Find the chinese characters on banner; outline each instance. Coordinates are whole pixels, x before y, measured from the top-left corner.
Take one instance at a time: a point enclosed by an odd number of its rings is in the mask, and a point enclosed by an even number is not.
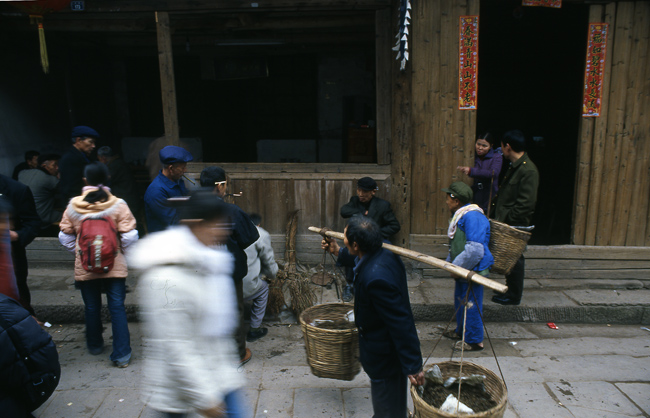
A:
[[[602,85],[604,73],[608,24],[604,23],[590,23],[589,28],[589,34],[586,61],[586,66],[584,82],[583,112],[582,117],[596,117],[600,116],[602,93]]]
[[[459,35],[459,109],[477,109],[478,65],[478,36],[479,16],[460,16]]]
[[[561,8],[562,2],[562,0],[522,0],[522,5],[525,6],[535,6],[544,7],[557,8]]]

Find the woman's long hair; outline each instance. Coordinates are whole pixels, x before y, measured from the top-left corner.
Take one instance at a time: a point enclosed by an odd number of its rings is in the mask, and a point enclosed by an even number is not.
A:
[[[107,166],[99,162],[95,162],[86,166],[84,170],[84,176],[89,187],[90,186],[94,186],[99,187],[98,190],[89,192],[85,197],[84,200],[90,203],[94,203],[100,201],[104,201],[108,199],[108,195],[106,191],[102,186],[107,185],[109,178],[109,172]]]

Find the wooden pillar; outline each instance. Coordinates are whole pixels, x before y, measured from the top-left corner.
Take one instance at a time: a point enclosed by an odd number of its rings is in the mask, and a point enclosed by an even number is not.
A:
[[[391,35],[391,16],[390,9],[386,8],[375,12],[376,41],[375,45],[376,49],[376,127],[377,161],[378,164],[391,164],[391,110],[392,106],[391,85],[391,65],[395,62],[392,58],[391,42],[394,38]]]
[[[585,245],[587,225],[587,214],[590,190],[592,159],[592,149],[594,141],[594,133],[597,117],[580,117],[579,135],[576,179],[574,195],[574,204],[572,232],[572,243],[578,245]],[[589,23],[601,21],[604,9],[602,5],[591,5],[589,13]]]
[[[169,18],[168,12],[155,12],[157,33],[162,100],[164,120],[165,135],[169,144],[178,146],[180,144],[179,137],[178,118],[176,102],[175,80],[173,62],[173,56]]]
[[[395,214],[401,225],[401,229],[393,238],[395,246],[409,247],[409,236],[411,232],[411,214],[412,170],[412,136],[413,132],[411,115],[412,83],[412,63],[408,61],[405,71],[399,71],[399,61],[392,60],[387,72],[391,74],[392,92],[391,133],[391,202]],[[397,14],[393,12],[389,26],[394,34],[397,29]]]
[[[608,38],[608,51],[605,64],[603,84],[602,88],[603,96],[601,103],[601,116],[594,121],[592,150],[589,162],[590,166],[590,180],[588,184],[579,184],[578,188],[588,187],[588,195],[585,226],[584,241],[584,245],[595,245],[598,220],[601,209],[600,202],[600,195],[604,193],[602,180],[603,176],[605,153],[606,136],[608,128],[607,121],[607,115],[609,111],[610,83],[612,71],[612,52],[614,26],[616,13],[616,3],[610,3],[605,6],[603,16],[599,20],[603,22],[609,23],[610,35]],[[598,16],[590,14],[590,18],[594,18]],[[576,244],[581,243],[577,239]],[[596,7],[595,4],[590,7]]]

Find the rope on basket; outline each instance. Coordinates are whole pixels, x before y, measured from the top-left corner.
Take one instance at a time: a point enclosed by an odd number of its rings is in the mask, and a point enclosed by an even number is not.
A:
[[[470,292],[475,301],[476,297],[473,291],[472,286],[473,283],[469,280],[473,274],[468,274],[467,278],[469,282],[468,289],[464,299],[461,304],[464,308],[463,328],[461,350],[461,355],[458,378],[459,386],[457,401],[460,403],[460,398],[462,381],[460,378],[462,375],[462,367],[464,362],[465,330]],[[507,391],[507,385],[489,334],[481,311],[479,309],[479,313],[486,336],[490,344],[491,349],[504,385]],[[429,360],[440,342],[444,333],[448,330],[450,325],[455,318],[459,311],[461,306],[459,306],[456,310],[440,335],[433,348],[427,357],[423,364],[423,368]],[[453,345],[450,361],[453,359],[453,355],[455,351],[455,345]],[[456,409],[458,412],[458,403]]]

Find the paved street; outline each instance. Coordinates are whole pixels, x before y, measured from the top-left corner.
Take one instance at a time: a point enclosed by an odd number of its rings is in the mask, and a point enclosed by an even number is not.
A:
[[[650,333],[637,325],[559,325],[559,330],[552,330],[542,323],[489,323],[488,328],[509,392],[509,403],[505,418],[574,417],[589,418],[650,417]],[[249,345],[253,352],[253,359],[242,369],[247,381],[245,392],[252,418],[370,417],[372,412],[368,379],[363,372],[350,382],[318,378],[312,375],[307,365],[301,331],[297,324],[271,325],[268,337]],[[50,330],[59,350],[63,370],[61,382],[56,392],[34,415],[41,418],[77,417],[108,418],[155,417],[140,398],[139,384],[142,348],[140,323],[130,323],[134,360],[128,369],[116,369],[108,360],[109,350],[98,356],[91,356],[85,349],[83,325],[74,324],[54,325]],[[424,357],[428,356],[439,338],[443,323],[419,322],[418,327]],[[499,373],[489,345],[481,353],[466,353],[466,359]],[[448,360],[451,353],[451,341],[443,338],[427,364]],[[110,330],[109,325],[104,335],[109,342]]]

